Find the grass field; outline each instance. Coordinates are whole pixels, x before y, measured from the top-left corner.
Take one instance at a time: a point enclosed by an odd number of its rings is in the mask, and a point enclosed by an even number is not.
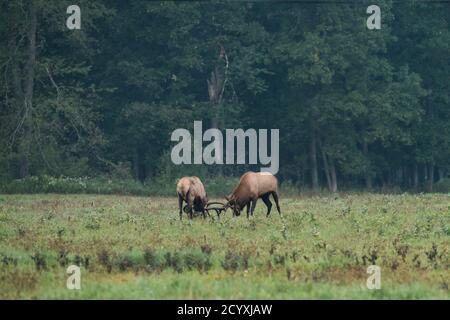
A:
[[[245,215],[232,219],[230,210],[219,220],[196,218],[191,222],[185,217],[179,222],[176,198],[80,195],[0,195],[0,299],[101,299],[105,298],[184,299],[198,298],[221,299],[407,299],[450,298],[450,195],[395,195],[359,194],[281,199],[282,219],[275,210],[270,217],[266,219],[264,205],[259,201],[253,218],[247,220]],[[66,289],[66,268],[72,264],[81,265],[81,290]],[[374,264],[381,267],[381,290],[370,290],[366,288],[367,267]]]

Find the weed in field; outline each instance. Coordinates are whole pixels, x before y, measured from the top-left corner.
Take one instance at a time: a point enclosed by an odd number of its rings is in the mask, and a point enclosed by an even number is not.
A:
[[[192,250],[185,253],[184,258],[185,264],[188,270],[196,270],[200,272],[204,272],[208,271],[211,267],[212,266],[209,255],[204,253],[203,252],[196,249]]]
[[[39,271],[43,270],[47,270],[47,260],[46,256],[38,252],[35,253],[35,254],[31,256],[32,259],[35,263],[36,269]]]
[[[17,258],[2,254],[0,260],[2,263],[3,267],[12,266],[17,266],[18,262],[18,260]]]
[[[410,248],[409,245],[399,244],[399,240],[395,238],[394,243],[393,243],[397,253],[402,259],[403,263],[404,262],[406,261],[406,257],[408,253]]]
[[[59,266],[66,267],[69,263],[68,252],[66,250],[62,249],[59,252],[58,259],[58,263],[61,265]]]
[[[247,270],[249,267],[249,259],[250,257],[248,253],[242,253],[244,254],[237,253],[230,251],[228,251],[225,256],[221,264],[222,266],[225,270],[234,272],[240,270]]]
[[[437,246],[434,244],[433,244],[430,250],[426,251],[425,253],[428,259],[429,263],[436,267],[437,263],[438,251]]]
[[[205,245],[201,245],[200,248],[203,253],[207,255],[211,255],[212,251],[211,245],[210,247],[208,244],[203,244]]]
[[[172,252],[166,252],[165,255],[166,262],[167,266],[171,267],[178,273],[182,273],[184,269],[184,263],[182,255],[178,252],[170,253]]]
[[[144,259],[146,266],[146,270],[149,272],[153,272],[157,271],[159,272],[163,270],[165,266],[165,259],[164,255],[159,252],[158,252],[151,248],[146,248],[144,252]]]
[[[108,273],[111,273],[112,269],[112,263],[109,252],[106,250],[101,250],[98,254],[98,259],[101,265],[103,265],[106,269]]]

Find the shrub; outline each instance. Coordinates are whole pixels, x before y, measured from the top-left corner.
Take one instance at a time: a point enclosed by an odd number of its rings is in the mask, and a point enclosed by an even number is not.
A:
[[[109,252],[107,250],[103,250],[98,253],[98,259],[101,265],[103,265],[106,269],[109,274],[112,270],[112,263]]]
[[[38,176],[33,176],[21,179],[0,182],[0,193],[11,194],[57,193],[62,194],[112,194],[127,195],[148,196],[152,195],[163,196],[173,196],[177,179],[184,175],[188,175],[188,173],[180,174],[175,177],[161,176],[143,183],[129,178],[123,178],[124,174],[112,178],[104,177],[91,178],[87,177],[80,177],[76,178],[68,177],[54,177],[46,175]],[[235,185],[238,181],[238,178],[220,176],[216,177],[209,177],[202,175],[198,175],[202,178],[209,195],[224,196],[225,194],[224,190],[232,190]]]
[[[62,249],[59,251],[58,258],[58,263],[61,265],[59,266],[66,267],[69,263],[68,252],[66,250]]]
[[[47,270],[48,268],[47,261],[47,257],[44,255],[38,252],[31,256],[32,259],[35,263],[36,269],[40,271],[41,270]]]
[[[51,193],[74,194],[78,193],[95,194],[106,194],[149,195],[149,187],[137,181],[130,179],[121,179],[95,178],[81,177],[77,178],[65,177],[53,177],[44,175],[42,176],[35,176],[4,182],[0,186],[0,192],[11,194],[36,193]]]
[[[225,256],[223,261],[222,262],[222,267],[226,270],[231,271],[244,270],[248,269],[249,265],[249,256],[248,254],[244,254],[234,253],[232,251],[228,251]]]
[[[187,251],[184,255],[184,263],[187,269],[192,270],[196,269],[200,272],[204,272],[207,271],[211,268],[212,264],[210,260],[210,256],[207,254],[197,249],[191,251]]]
[[[436,192],[443,193],[450,193],[450,178],[444,178],[434,184],[433,190]]]
[[[178,252],[172,253],[167,251],[165,255],[166,265],[172,267],[175,271],[179,273],[183,272],[184,268],[183,258],[181,254]]]
[[[15,257],[4,254],[0,254],[0,260],[3,266],[8,266],[10,265],[17,266],[18,262],[18,259]]]
[[[164,255],[159,252],[156,251],[151,248],[146,248],[144,251],[144,256],[143,256],[146,266],[146,270],[151,272],[152,271],[161,271],[163,270],[165,266],[166,261],[165,263]]]

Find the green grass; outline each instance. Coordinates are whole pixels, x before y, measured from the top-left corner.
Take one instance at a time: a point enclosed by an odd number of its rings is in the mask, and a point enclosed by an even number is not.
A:
[[[185,218],[179,222],[176,198],[84,195],[0,195],[0,299],[102,299],[106,298],[135,299],[196,299],[421,299],[450,299],[450,197],[444,194],[408,195],[345,194],[329,196],[294,198],[281,198],[282,219],[276,211],[266,219],[264,205],[259,200],[254,217],[248,220],[243,216],[234,219],[228,211],[220,220],[196,218],[191,222]],[[66,290],[66,267],[72,264],[81,266],[81,290]],[[367,268],[371,263],[381,267],[382,290],[370,290],[366,288]]]

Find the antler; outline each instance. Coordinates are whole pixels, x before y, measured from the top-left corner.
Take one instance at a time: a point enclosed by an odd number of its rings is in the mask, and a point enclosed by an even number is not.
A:
[[[217,216],[219,216],[221,212],[226,210],[225,205],[224,203],[220,202],[208,202],[206,205],[205,210],[209,213],[210,210],[214,210],[216,212]],[[213,207],[210,207],[210,205],[215,205],[213,204],[217,205],[218,204],[222,206],[218,207],[220,206]]]

